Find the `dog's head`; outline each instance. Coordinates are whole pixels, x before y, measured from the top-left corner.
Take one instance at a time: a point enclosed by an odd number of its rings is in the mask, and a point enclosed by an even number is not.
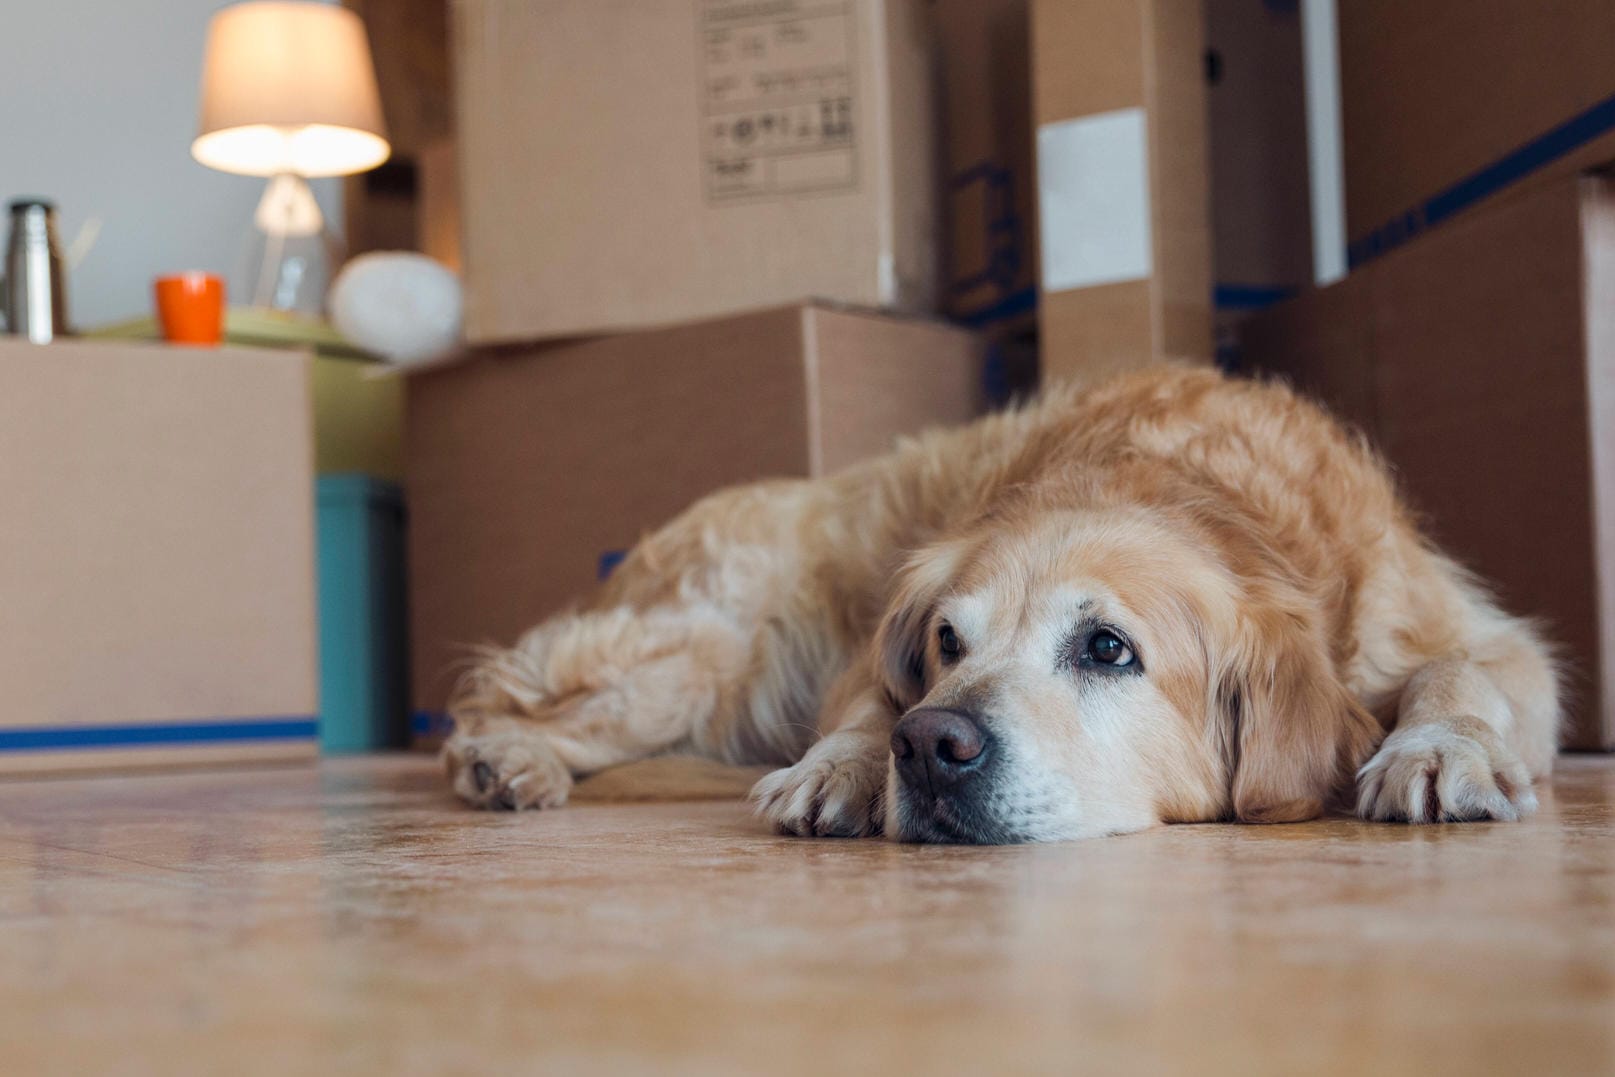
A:
[[[1378,728],[1335,677],[1316,604],[1281,572],[1269,551],[1241,547],[1238,533],[1145,511],[1089,511],[1032,510],[994,518],[919,553],[906,567],[877,637],[878,674],[897,715],[887,801],[887,835],[907,840],[999,842],[1075,838],[1133,831],[1163,821],[1213,820],[1283,821],[1314,817],[1340,779],[1367,755]]]

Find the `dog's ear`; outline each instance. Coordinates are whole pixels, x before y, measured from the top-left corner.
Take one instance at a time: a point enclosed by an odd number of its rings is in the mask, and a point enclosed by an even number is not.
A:
[[[1321,814],[1330,798],[1366,759],[1382,734],[1378,725],[1337,679],[1322,631],[1306,602],[1276,600],[1271,589],[1263,586],[1265,594],[1244,604],[1231,645],[1225,647],[1212,681],[1214,720],[1220,724],[1234,817],[1245,822],[1289,822],[1313,818]]]
[[[895,713],[902,714],[917,704],[925,696],[925,652],[936,605],[961,566],[965,547],[956,543],[939,543],[921,550],[913,555],[898,575],[874,642],[875,675]]]

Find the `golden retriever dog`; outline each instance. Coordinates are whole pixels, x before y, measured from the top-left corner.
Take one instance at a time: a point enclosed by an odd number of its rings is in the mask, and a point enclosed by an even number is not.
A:
[[[1420,535],[1384,466],[1363,442],[1286,388],[1166,366],[903,442],[894,453],[820,480],[766,482],[713,494],[639,544],[588,608],[551,619],[470,670],[450,707],[458,728],[444,749],[454,791],[477,807],[516,809],[562,805],[576,777],[662,753],[779,767],[752,790],[760,814],[781,832],[806,836],[884,835],[907,841],[1004,843],[1120,834],[1167,822],[1308,820],[1337,805],[1373,821],[1515,820],[1536,807],[1532,780],[1550,773],[1560,717],[1554,662],[1533,625],[1502,612],[1479,584]]]

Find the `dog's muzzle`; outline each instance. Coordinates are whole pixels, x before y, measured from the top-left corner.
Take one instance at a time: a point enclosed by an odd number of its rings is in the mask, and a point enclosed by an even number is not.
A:
[[[991,796],[1001,754],[994,738],[981,719],[971,713],[927,706],[910,712],[897,723],[890,738],[893,761],[900,784],[898,810],[901,839],[911,841],[996,843],[1015,840],[991,820],[985,808]]]

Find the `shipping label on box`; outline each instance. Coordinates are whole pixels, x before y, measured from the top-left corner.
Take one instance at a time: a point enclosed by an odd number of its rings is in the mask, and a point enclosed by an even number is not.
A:
[[[1042,252],[1042,284],[1049,292],[1146,279],[1152,266],[1146,117],[1144,108],[1131,108],[1041,125],[1037,134],[1040,220],[1045,224]]]
[[[706,0],[701,10],[701,78],[702,140],[707,199],[711,204],[749,197],[854,189],[857,185],[854,16],[851,3],[791,2],[761,5],[745,0]]]

